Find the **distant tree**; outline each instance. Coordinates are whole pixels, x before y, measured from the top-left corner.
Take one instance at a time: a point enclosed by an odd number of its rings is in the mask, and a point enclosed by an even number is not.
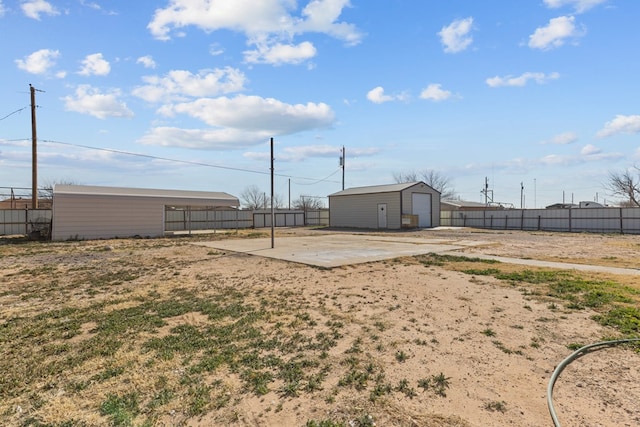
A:
[[[396,183],[401,183],[423,181],[428,185],[441,193],[441,200],[449,200],[454,198],[456,194],[455,190],[451,184],[451,179],[447,176],[437,171],[429,169],[417,172],[417,171],[394,173],[393,177]]]
[[[249,210],[269,209],[271,206],[271,197],[263,191],[256,185],[250,185],[244,189],[240,196],[243,201],[243,207]],[[282,208],[284,204],[282,195],[274,194],[274,208]]]
[[[293,202],[292,208],[299,210],[307,211],[312,210],[316,210],[324,208],[324,204],[322,198],[314,196],[304,196],[304,195],[299,198]]]
[[[621,172],[609,172],[608,182],[606,186],[613,196],[619,196],[624,198],[626,200],[622,203],[633,207],[640,207],[640,167],[634,165],[633,169],[628,169]]]
[[[262,209],[266,207],[266,194],[256,185],[250,185],[244,189],[240,196],[243,202],[243,207],[247,209],[252,210]]]
[[[61,180],[48,180],[44,181],[44,183],[38,191],[38,197],[45,200],[53,200],[53,190],[56,185],[78,185],[78,183],[72,180],[68,179],[63,179]]]

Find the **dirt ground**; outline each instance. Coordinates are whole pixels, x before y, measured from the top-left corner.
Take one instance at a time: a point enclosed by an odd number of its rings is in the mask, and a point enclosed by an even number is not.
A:
[[[592,320],[598,312],[591,309],[568,309],[565,303],[536,292],[535,285],[502,281],[486,275],[475,275],[424,262],[418,257],[325,269],[247,255],[220,252],[190,244],[190,238],[146,240],[119,240],[33,244],[1,244],[0,251],[0,349],[11,356],[18,351],[7,337],[12,323],[61,307],[87,308],[104,307],[104,312],[134,307],[149,298],[180,300],[180,295],[190,291],[204,299],[217,297],[231,289],[242,292],[243,304],[259,307],[270,314],[261,326],[266,336],[275,324],[282,340],[334,331],[335,343],[324,351],[308,350],[309,372],[322,372],[322,383],[313,388],[307,376],[305,389],[287,390],[287,380],[277,376],[264,393],[247,392],[242,372],[223,366],[197,379],[209,390],[203,411],[187,411],[189,395],[178,392],[186,377],[184,373],[202,353],[159,361],[157,354],[139,351],[146,339],[171,335],[180,324],[204,331],[210,319],[194,311],[167,318],[155,331],[130,336],[131,342],[103,359],[92,360],[44,378],[32,377],[21,392],[13,392],[7,381],[0,383],[0,425],[108,425],[273,426],[551,426],[546,389],[554,368],[577,347],[620,335]],[[640,353],[624,346],[592,351],[573,362],[560,376],[554,390],[554,403],[562,426],[640,426]],[[640,267],[640,236],[601,235],[459,229],[443,229],[401,233],[413,237],[486,241],[486,246],[465,249],[460,255],[482,254],[632,268]],[[110,393],[121,393],[134,389],[149,409],[135,412],[129,422],[120,422],[97,409]],[[132,279],[98,289],[75,278],[107,274],[123,263],[138,274]],[[72,349],[99,333],[100,328],[87,320],[64,348]],[[159,381],[149,379],[159,372],[175,397],[153,407],[150,402]],[[123,366],[123,373],[107,380],[86,381],[87,388],[71,387],[108,366]],[[614,281],[640,293],[639,277],[589,274],[591,278]],[[53,288],[34,272],[34,266],[46,267],[55,280]],[[277,230],[280,235],[335,233],[328,230]],[[0,366],[4,369],[24,369],[7,356]],[[31,351],[40,352],[48,343],[39,341]],[[47,289],[34,295],[40,285]],[[226,396],[224,404],[213,404]]]

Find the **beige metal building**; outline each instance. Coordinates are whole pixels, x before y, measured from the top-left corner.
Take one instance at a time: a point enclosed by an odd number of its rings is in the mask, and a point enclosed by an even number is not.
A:
[[[239,207],[239,200],[235,197],[223,192],[184,191],[153,189],[69,185],[55,185],[53,191],[53,215],[51,236],[52,240],[84,239],[93,239],[138,236],[147,237],[156,237],[163,236],[165,232],[165,212],[167,206],[178,207]]]
[[[406,183],[352,188],[329,195],[329,218],[330,226],[335,227],[377,229],[426,228],[440,226],[440,193],[422,181]]]

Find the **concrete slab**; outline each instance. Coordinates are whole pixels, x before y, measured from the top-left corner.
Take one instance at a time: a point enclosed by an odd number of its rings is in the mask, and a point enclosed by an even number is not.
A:
[[[339,266],[377,261],[405,256],[412,256],[429,253],[438,253],[454,251],[461,249],[465,246],[484,244],[480,242],[468,242],[464,245],[453,244],[452,240],[442,239],[431,239],[353,234],[334,234],[330,235],[294,237],[277,237],[273,248],[271,248],[271,238],[245,239],[204,242],[198,242],[194,244],[225,250],[279,259],[310,265],[329,268]]]

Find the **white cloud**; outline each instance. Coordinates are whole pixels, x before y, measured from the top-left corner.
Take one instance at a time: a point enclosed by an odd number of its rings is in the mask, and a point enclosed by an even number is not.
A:
[[[581,149],[580,154],[585,156],[589,156],[597,154],[599,154],[603,151],[601,149],[591,144],[587,144]]]
[[[560,77],[559,73],[555,72],[548,74],[537,72],[526,72],[521,75],[516,77],[510,76],[510,75],[501,77],[497,76],[486,79],[486,83],[491,87],[521,87],[526,85],[530,81],[534,81],[539,84],[543,84]]]
[[[317,51],[313,44],[309,42],[303,42],[297,45],[277,43],[272,45],[264,44],[258,44],[257,49],[244,52],[246,62],[251,63],[263,63],[276,65],[287,64],[299,64],[315,56]]]
[[[567,145],[575,142],[578,138],[577,134],[573,132],[565,132],[560,134],[553,136],[551,140],[546,141],[542,141],[541,144]]]
[[[167,116],[172,116],[176,114],[185,114],[203,121],[211,126],[236,129],[251,132],[264,132],[273,136],[290,134],[320,128],[329,128],[335,120],[335,114],[328,105],[323,103],[287,104],[275,99],[252,96],[239,95],[233,98],[224,97],[214,98],[203,98],[190,102],[164,106],[158,112]]]
[[[292,0],[220,0],[216,1],[204,0],[171,0],[169,6],[157,10],[147,27],[153,36],[162,40],[170,40],[172,32],[192,25],[207,32],[225,29],[245,34],[249,45],[256,45],[257,49],[246,52],[249,61],[272,63],[299,63],[315,54],[315,48],[310,42],[292,43],[293,38],[309,32],[325,34],[344,41],[348,45],[358,44],[363,36],[353,24],[338,21],[344,8],[350,6],[350,0],[310,0],[297,16],[297,2]]]
[[[95,54],[87,55],[83,61],[82,59],[82,66],[78,74],[85,76],[97,75],[98,76],[105,76],[109,74],[111,68],[109,62],[103,58],[103,56],[100,52]]]
[[[420,98],[425,99],[436,101],[442,101],[447,99],[451,97],[452,93],[449,91],[442,89],[440,84],[430,84],[420,93]]]
[[[240,71],[231,67],[227,67],[222,69],[204,70],[196,74],[183,70],[172,70],[164,76],[146,76],[142,78],[147,85],[138,87],[133,90],[133,95],[143,99],[148,102],[154,102],[178,100],[184,100],[188,97],[206,97],[243,91],[246,79],[244,74]]]
[[[565,6],[569,6],[574,8],[578,14],[586,11],[598,5],[605,3],[608,0],[544,0],[545,5],[549,8],[553,9],[558,8]]]
[[[29,0],[31,1],[26,1],[21,4],[21,8],[26,16],[33,19],[40,20],[40,15],[43,14],[54,16],[59,14],[59,11],[48,2],[44,0]]]
[[[118,99],[121,95],[120,90],[114,90],[108,93],[101,93],[99,89],[94,88],[89,85],[81,85],[76,88],[75,95],[62,98],[65,103],[66,110],[90,115],[100,119],[105,119],[110,117],[123,118],[130,118],[134,115],[132,111],[127,108],[126,104]]]
[[[378,104],[391,101],[393,100],[393,97],[384,94],[384,87],[379,86],[367,92],[367,99],[372,102]]]
[[[152,129],[139,140],[137,142],[147,145],[153,145],[171,147],[179,147],[195,149],[234,149],[262,144],[269,140],[273,135],[265,131],[246,131],[239,129],[228,128],[222,129],[185,129],[173,127],[157,127]]]
[[[60,55],[59,50],[41,49],[27,56],[23,59],[14,60],[18,68],[33,74],[44,74],[55,65],[55,61]]]
[[[623,115],[617,115],[614,119],[606,123],[603,129],[601,129],[596,135],[601,138],[607,137],[622,133],[627,134],[635,134],[640,133],[640,115],[631,115],[627,116]]]
[[[307,158],[340,158],[342,147],[327,145],[308,145],[304,146],[286,147],[278,151],[277,161],[281,162],[294,161],[301,161]],[[382,150],[372,147],[370,148],[352,148],[348,150],[347,155],[348,160],[353,158],[371,156],[378,154]],[[255,160],[269,159],[269,154],[265,152],[246,152],[242,156]]]
[[[151,55],[147,55],[145,56],[139,57],[136,61],[136,63],[141,64],[146,68],[155,69],[157,65]]]
[[[6,9],[4,5],[3,4],[2,0],[0,0],[0,17],[3,17],[6,12]]]
[[[409,96],[408,94],[404,93],[397,94],[393,95],[389,95],[385,94],[383,87],[379,86],[367,92],[367,99],[372,102],[377,104],[381,104],[386,102],[395,101],[400,101],[407,100]]]
[[[533,34],[529,36],[529,47],[544,50],[555,48],[562,46],[568,38],[576,38],[584,35],[586,31],[580,31],[576,28],[575,21],[575,17],[571,16],[563,16],[550,19],[548,26],[537,28]]]
[[[450,24],[442,28],[438,35],[440,36],[441,42],[444,46],[444,51],[448,53],[455,53],[463,51],[472,43],[473,39],[469,34],[472,30],[473,20],[472,16],[467,18],[455,20]]]

